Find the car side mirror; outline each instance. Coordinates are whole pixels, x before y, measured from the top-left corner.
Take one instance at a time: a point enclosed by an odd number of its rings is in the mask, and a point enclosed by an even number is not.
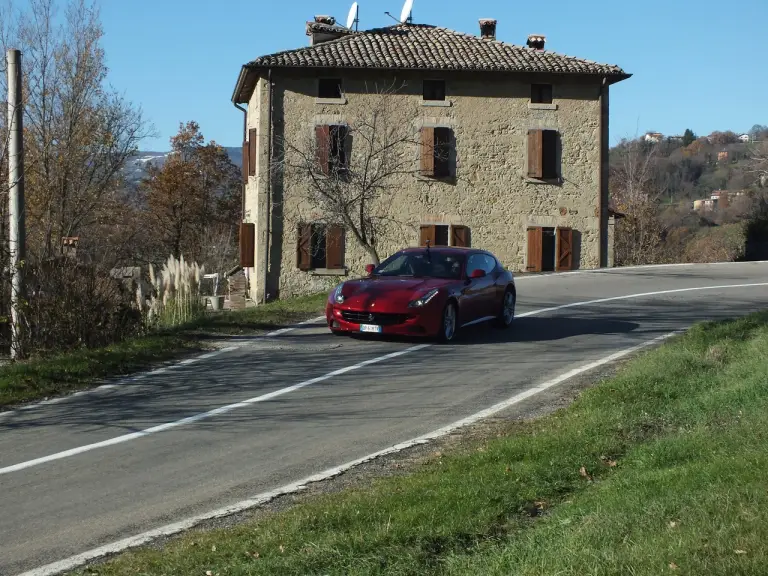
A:
[[[375,268],[375,265],[373,264],[367,264],[365,267],[366,274],[370,276],[373,272]]]
[[[472,279],[482,278],[486,276],[485,270],[481,269],[476,269],[471,272],[470,277]]]

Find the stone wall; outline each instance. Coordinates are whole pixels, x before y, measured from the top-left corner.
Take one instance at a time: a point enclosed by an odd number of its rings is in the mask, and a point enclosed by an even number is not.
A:
[[[399,223],[380,241],[379,254],[383,259],[401,247],[418,244],[420,223],[461,224],[470,227],[471,245],[492,251],[511,271],[525,270],[528,226],[568,226],[574,228],[574,268],[592,268],[600,266],[601,126],[600,81],[580,78],[470,75],[446,77],[446,106],[424,105],[421,96],[420,76],[377,77],[343,76],[346,104],[321,103],[315,98],[317,78],[280,72],[273,75],[273,141],[302,142],[309,138],[316,124],[355,118],[369,108],[373,84],[407,83],[407,87],[391,97],[393,113],[410,121],[413,126],[450,126],[455,138],[455,180],[448,182],[433,181],[413,174],[398,176],[394,194],[386,199],[388,214]],[[306,204],[303,190],[289,176],[272,178],[269,203],[266,198],[266,153],[259,153],[259,178],[250,177],[245,200],[246,218],[257,223],[257,246],[264,241],[267,220],[258,217],[270,211],[267,279],[252,297],[262,298],[264,292],[283,297],[329,288],[343,279],[337,272],[323,274],[299,271],[296,263],[297,221],[312,216],[313,207]],[[557,129],[560,134],[559,159],[560,183],[542,183],[527,178],[527,132],[529,128]],[[269,103],[267,83],[261,80],[249,105],[248,126],[266,129],[265,110]],[[349,276],[361,274],[370,257],[347,232],[345,258]],[[530,82],[553,83],[553,105],[530,105]],[[258,256],[256,269],[248,270],[251,276],[263,277]],[[414,170],[418,169],[418,147],[414,146],[412,153]]]

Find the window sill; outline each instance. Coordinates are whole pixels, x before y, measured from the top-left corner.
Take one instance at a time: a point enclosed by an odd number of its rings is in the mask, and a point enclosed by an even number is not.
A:
[[[553,178],[537,178],[525,177],[524,181],[529,184],[555,185],[560,185],[563,183],[563,179],[559,177]]]
[[[344,97],[340,98],[316,98],[314,103],[321,105],[343,105],[347,104],[347,99]]]
[[[427,107],[452,107],[452,101],[448,100],[422,100],[420,105]]]
[[[450,184],[455,184],[457,181],[457,177],[453,175],[443,176],[425,176],[420,174],[416,174],[416,180],[424,182],[436,182]]]
[[[347,268],[335,269],[317,268],[319,269],[313,269],[308,271],[310,275],[315,276],[344,276],[348,274]]]
[[[528,109],[533,110],[558,110],[558,105],[554,103],[532,103],[528,102]]]

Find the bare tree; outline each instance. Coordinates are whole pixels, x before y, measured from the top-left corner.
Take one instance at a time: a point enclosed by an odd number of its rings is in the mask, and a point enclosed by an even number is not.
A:
[[[273,167],[299,196],[293,197],[297,204],[287,211],[295,215],[301,212],[300,204],[307,206],[328,222],[343,225],[357,242],[369,255],[374,263],[379,263],[380,240],[396,229],[404,230],[408,225],[396,218],[393,203],[396,193],[402,186],[405,177],[423,174],[424,161],[419,165],[417,150],[429,157],[430,176],[441,177],[441,168],[448,166],[450,141],[423,142],[419,127],[413,123],[411,111],[396,98],[403,87],[392,84],[382,89],[377,89],[365,95],[338,125],[307,126],[303,134],[295,139],[282,138],[277,142],[278,160]]]
[[[659,202],[662,192],[662,187],[658,181],[655,165],[658,147],[636,140],[625,143],[618,152],[619,159],[613,162],[610,175],[611,197],[617,209],[626,215],[616,225],[615,247],[617,265],[628,265],[658,263],[664,259],[664,240],[665,229],[660,217]]]
[[[15,11],[7,2],[2,39],[5,48],[10,41],[24,53],[23,85],[25,112],[25,173],[30,250],[43,259],[60,253],[60,237],[79,235],[109,219],[118,202],[118,194],[122,185],[121,170],[142,139],[151,134],[140,110],[106,85],[107,69],[101,42],[103,32],[96,6],[85,0],[68,0],[61,15],[57,14],[57,0],[30,0],[26,11]]]
[[[754,175],[758,185],[763,188],[768,188],[768,140],[764,140],[757,143],[749,149],[749,155],[750,159],[749,164],[749,172]]]

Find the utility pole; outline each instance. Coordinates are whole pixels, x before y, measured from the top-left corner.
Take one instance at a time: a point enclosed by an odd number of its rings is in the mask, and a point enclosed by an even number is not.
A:
[[[12,326],[11,359],[17,359],[23,356],[22,343],[21,307],[25,294],[24,286],[25,234],[24,169],[22,83],[21,51],[14,49],[8,49],[7,54],[9,138],[9,238],[11,282],[11,314]]]

